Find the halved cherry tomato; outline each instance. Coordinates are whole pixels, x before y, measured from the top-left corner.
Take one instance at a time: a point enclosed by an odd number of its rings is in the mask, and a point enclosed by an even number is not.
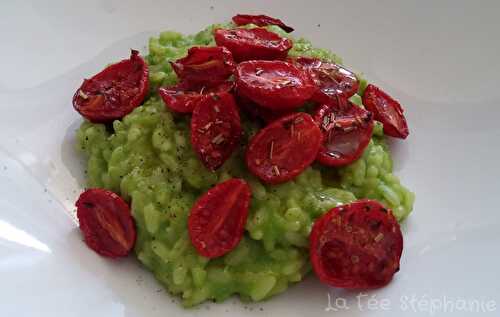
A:
[[[374,115],[375,120],[380,121],[383,125],[384,133],[387,135],[398,138],[405,139],[409,134],[409,129],[404,114],[403,115],[404,110],[399,103],[386,93],[374,85],[370,84],[365,89],[362,99],[363,104],[367,110],[371,111]]]
[[[276,25],[285,31],[289,33],[295,30],[279,19],[270,17],[266,15],[250,15],[238,14],[232,17],[233,22],[239,26],[249,24],[254,24],[258,26],[263,27],[269,25]]]
[[[348,98],[354,95],[357,91],[359,87],[359,81],[354,73],[343,67],[334,63],[320,60],[320,59],[308,57],[298,57],[293,61],[309,71],[319,89],[319,90],[314,99],[319,102],[327,103],[331,98],[335,98],[335,95],[341,95]]]
[[[188,50],[188,55],[171,63],[172,68],[183,83],[193,90],[197,90],[206,87],[216,86],[231,76],[235,68],[235,64],[231,52],[224,47],[193,47]]]
[[[259,131],[249,142],[246,154],[246,164],[250,171],[266,183],[275,184],[282,183],[292,179],[298,175],[312,163],[317,155],[322,139],[322,133],[310,115],[301,112],[299,113],[294,113],[278,119]]]
[[[266,124],[286,115],[291,114],[294,110],[274,110],[267,108],[262,107],[257,104],[251,100],[243,96],[239,95],[237,97],[237,103],[239,107],[249,115],[251,119],[260,120]]]
[[[193,111],[191,122],[191,143],[204,165],[211,170],[216,170],[226,161],[237,146],[242,132],[240,118],[236,104],[232,95],[223,91],[223,93],[211,94],[201,100],[196,106]]]
[[[129,113],[143,102],[149,87],[148,68],[143,58],[139,56],[139,52],[132,49],[130,58],[109,66],[89,79],[85,79],[83,83],[73,96],[73,108],[88,120],[95,123],[107,123],[115,120],[120,119]]]
[[[352,289],[368,289],[382,287],[390,282],[394,274],[398,271],[403,248],[403,237],[398,223],[390,210],[383,207],[379,202],[372,200],[361,200],[352,203],[334,208],[315,221],[310,236],[310,258],[314,271],[321,281],[331,286]]]
[[[326,104],[319,107],[314,114],[314,119],[320,127],[323,134],[323,141],[318,153],[317,159],[321,164],[329,166],[344,166],[360,158],[371,139],[374,125],[371,113],[353,104],[343,97],[338,97],[341,104],[335,103]]]
[[[246,29],[242,28],[238,28],[234,29],[216,29],[214,32],[214,37],[217,45],[226,47],[233,55],[234,59],[238,62],[249,60],[266,60],[283,59],[287,56],[288,52],[292,47],[292,41],[286,38],[283,38],[278,35],[263,28]]]
[[[229,252],[237,246],[243,236],[244,228],[247,218],[251,195],[251,190],[248,184],[242,179],[231,179],[217,185],[208,191],[197,200],[190,212],[188,223],[188,231],[193,245],[200,255],[210,258],[213,258],[221,256]]]
[[[82,193],[76,203],[80,229],[84,237],[85,242],[89,247],[100,255],[114,258],[126,256],[133,248],[136,238],[136,231],[129,207],[125,201],[118,195],[108,190],[96,188],[94,189],[89,189]]]
[[[275,110],[288,110],[296,108],[304,104],[304,102],[310,99],[317,89],[312,79],[308,73],[290,63],[282,61],[247,61],[239,64],[236,69],[236,87],[237,93],[252,100],[261,106]]]
[[[226,81],[218,85],[206,88],[202,87],[199,91],[188,90],[185,84],[181,83],[170,87],[160,87],[158,90],[160,96],[168,108],[179,113],[191,113],[199,102],[209,94],[223,92],[230,92],[234,86],[234,82],[230,81]]]

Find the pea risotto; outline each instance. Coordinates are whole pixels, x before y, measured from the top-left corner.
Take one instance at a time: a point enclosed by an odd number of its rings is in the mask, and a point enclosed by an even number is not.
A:
[[[353,288],[371,288],[386,285],[398,270],[402,247],[399,225],[412,210],[415,195],[405,188],[393,173],[391,156],[386,141],[387,137],[407,138],[408,130],[401,105],[387,94],[342,66],[342,60],[327,49],[315,48],[308,40],[293,38],[288,34],[292,29],[280,20],[265,16],[236,15],[231,23],[212,25],[193,36],[167,31],[149,39],[149,54],[143,58],[134,50],[130,58],[110,66],[82,84],[75,94],[72,105],[86,119],[77,131],[76,146],[87,158],[87,188],[77,203],[78,219],[87,244],[102,256],[121,257],[133,250],[139,260],[172,294],[180,296],[184,306],[190,307],[207,300],[223,301],[236,293],[244,301],[259,301],[285,291],[290,284],[299,282],[313,270],[321,281],[336,287]],[[384,259],[379,263],[373,253]]]

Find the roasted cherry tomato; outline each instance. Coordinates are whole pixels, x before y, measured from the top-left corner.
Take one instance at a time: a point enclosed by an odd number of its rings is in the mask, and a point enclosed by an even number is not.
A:
[[[239,95],[237,97],[237,103],[240,108],[248,114],[251,119],[257,120],[267,124],[279,118],[292,113],[294,110],[274,110],[267,108],[262,107],[257,104],[251,100],[243,96]]]
[[[143,102],[149,87],[148,68],[146,63],[136,50],[132,50],[130,59],[125,60],[109,66],[89,79],[85,79],[83,83],[73,96],[73,108],[88,120],[95,123],[107,123],[122,118]]]
[[[214,31],[214,37],[218,46],[224,46],[232,53],[235,60],[239,62],[247,60],[266,60],[283,59],[287,56],[288,52],[292,47],[292,41],[288,39],[280,37],[280,36],[263,28],[246,29],[242,28],[238,28],[234,29],[218,29]]]
[[[197,91],[188,90],[185,84],[182,83],[171,87],[162,87],[158,89],[159,94],[168,108],[179,113],[192,113],[196,105],[204,98],[211,93],[230,92],[234,86],[234,82],[230,81],[226,81],[216,86],[204,88],[204,87]]]
[[[238,26],[250,24],[254,24],[258,26],[263,27],[269,25],[276,25],[285,31],[289,33],[295,30],[279,19],[270,17],[265,15],[254,15],[238,14],[232,17],[233,22]]]
[[[320,102],[328,102],[328,100],[335,97],[335,95],[341,95],[348,98],[355,94],[359,87],[359,81],[354,73],[341,66],[331,62],[327,62],[316,58],[304,57],[299,57],[294,60],[294,62],[300,65],[310,72],[319,90],[314,99]]]
[[[231,76],[235,68],[235,64],[231,52],[224,47],[193,47],[188,50],[188,55],[171,63],[173,69],[181,81],[191,89],[196,90],[206,87],[216,86]]]
[[[394,274],[398,271],[403,248],[403,238],[399,225],[390,210],[383,207],[379,202],[371,200],[361,200],[352,203],[334,208],[315,221],[310,236],[310,258],[314,271],[321,281],[331,286],[352,289],[368,289],[382,287],[390,282]]]
[[[101,255],[114,258],[126,256],[133,248],[136,238],[136,231],[129,207],[125,201],[118,195],[108,190],[96,188],[94,189],[89,189],[82,193],[76,203],[80,229],[89,248]]]
[[[275,184],[282,183],[290,180],[297,176],[313,162],[317,154],[322,141],[322,133],[310,115],[301,112],[299,113],[294,113],[278,119],[261,130],[250,140],[246,154],[246,164],[250,171],[266,183]]]
[[[288,110],[296,108],[304,104],[304,102],[310,99],[317,89],[312,79],[308,73],[290,63],[282,61],[248,61],[238,64],[236,71],[236,87],[237,93],[252,100],[261,106],[275,110]]]
[[[384,134],[394,137],[404,139],[409,135],[409,131],[406,119],[403,113],[404,111],[399,102],[377,87],[369,83],[365,90],[362,99],[363,105],[374,114],[374,119],[383,123]]]
[[[371,113],[353,104],[344,98],[340,98],[342,104],[334,103],[326,104],[319,107],[315,112],[314,119],[320,127],[323,134],[323,141],[318,153],[317,159],[321,164],[329,166],[344,166],[358,159],[362,155],[370,140],[372,135],[374,125]]]
[[[200,255],[210,258],[213,258],[221,256],[229,252],[237,246],[243,236],[244,228],[247,218],[251,195],[251,191],[249,186],[243,179],[230,179],[217,185],[208,191],[196,201],[190,212],[188,223],[188,231],[193,245]]]
[[[204,165],[211,170],[216,170],[226,161],[237,146],[242,132],[240,118],[234,98],[231,94],[223,92],[224,93],[211,94],[201,100],[196,106],[193,111],[191,122],[191,143]]]

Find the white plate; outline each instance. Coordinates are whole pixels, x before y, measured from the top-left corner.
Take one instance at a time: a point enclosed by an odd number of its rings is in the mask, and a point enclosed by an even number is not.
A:
[[[500,43],[498,39],[500,2],[416,1],[392,1],[361,3],[354,1],[289,1],[285,3],[262,1],[142,1],[85,1],[72,3],[60,0],[49,5],[38,2],[1,2],[0,7],[1,64],[0,89],[0,316],[105,316],[109,317],[206,315],[211,316],[282,315],[291,316],[376,316],[429,315],[442,316],[499,315],[500,287],[498,280],[500,233],[499,182],[500,94],[498,75],[500,71]],[[316,45],[330,48],[344,57],[345,62],[391,93],[405,106],[412,135],[404,142],[392,142],[397,175],[418,195],[414,211],[404,226],[405,248],[401,271],[389,286],[361,297],[359,308],[356,293],[346,293],[323,286],[312,276],[283,294],[263,303],[243,304],[234,298],[223,304],[204,304],[198,309],[183,311],[134,260],[110,261],[98,257],[84,246],[73,218],[73,204],[82,187],[83,170],[80,159],[73,150],[73,135],[82,119],[71,108],[71,96],[83,77],[94,73],[106,64],[127,56],[129,47],[144,49],[148,36],[164,29],[194,32],[211,23],[229,19],[236,12],[263,12],[280,17],[296,28],[298,34],[310,38]],[[333,304],[328,308],[328,295]]]

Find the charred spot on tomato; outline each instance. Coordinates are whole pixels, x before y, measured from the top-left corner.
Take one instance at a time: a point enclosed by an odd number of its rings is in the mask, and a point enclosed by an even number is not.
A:
[[[294,121],[292,120],[287,120],[289,121],[284,121],[283,124],[283,128],[287,130],[290,130],[292,126],[294,123]]]
[[[93,203],[87,202],[83,202],[83,205],[87,208],[93,208],[95,205]]]

